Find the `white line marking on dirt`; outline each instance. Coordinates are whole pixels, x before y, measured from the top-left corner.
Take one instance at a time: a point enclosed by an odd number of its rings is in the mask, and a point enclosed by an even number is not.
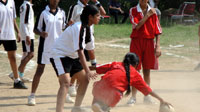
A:
[[[26,71],[30,71],[35,67],[36,63],[35,61],[31,60],[30,60],[27,65],[26,67]],[[22,57],[22,55],[18,54],[16,54],[16,57],[21,59]],[[4,51],[0,51],[0,54],[6,54],[8,53]],[[9,74],[7,73],[1,73],[4,74]]]

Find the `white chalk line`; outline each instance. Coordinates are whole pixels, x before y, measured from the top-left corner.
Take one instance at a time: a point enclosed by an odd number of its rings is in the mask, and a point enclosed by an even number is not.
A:
[[[183,56],[171,53],[167,52],[164,52],[165,55],[170,56],[177,58],[181,58],[186,60],[187,61],[192,61],[193,64],[198,64],[199,62],[195,60],[193,60],[190,58]],[[104,46],[115,48],[120,48],[129,49],[129,46],[127,45],[111,44],[99,43],[95,43],[95,45]],[[169,50],[176,48],[184,47],[184,45],[177,45],[175,46],[169,45],[169,47],[165,48],[161,47],[161,49],[171,49]]]
[[[27,65],[26,67],[26,71],[30,71],[36,66],[36,62],[32,60],[30,60]],[[21,61],[22,55],[16,53],[16,58],[20,59]],[[0,51],[0,54],[6,54],[8,53],[4,51]],[[4,74],[8,75],[9,73],[0,72],[2,73],[0,74]]]

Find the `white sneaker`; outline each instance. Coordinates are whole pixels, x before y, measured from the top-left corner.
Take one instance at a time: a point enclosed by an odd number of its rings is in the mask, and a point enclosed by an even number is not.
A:
[[[144,96],[144,102],[143,100],[144,104],[156,104],[152,99],[150,96]]]
[[[71,97],[75,97],[77,94],[76,88],[75,85],[71,85],[69,88],[68,92]]]
[[[33,81],[32,79],[25,77],[20,77],[21,81],[25,83],[29,83]]]
[[[93,112],[104,112],[101,108],[101,107],[98,103],[94,103],[92,106],[92,108]]]
[[[91,112],[91,110],[79,107],[73,107],[71,111],[72,112]]]
[[[75,102],[74,99],[71,98],[69,94],[67,94],[66,99],[66,103],[74,103]]]
[[[136,98],[132,97],[131,96],[127,103],[127,105],[132,106],[134,106],[136,102]]]
[[[14,80],[14,75],[15,74],[11,73],[8,75],[10,79]]]
[[[36,105],[35,96],[28,96],[28,105],[31,106],[35,106]]]

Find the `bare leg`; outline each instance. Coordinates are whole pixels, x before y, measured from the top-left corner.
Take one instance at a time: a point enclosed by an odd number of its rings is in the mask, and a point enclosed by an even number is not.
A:
[[[58,91],[57,97],[56,112],[63,112],[64,105],[67,92],[68,92],[68,89],[70,85],[70,78],[71,80],[69,73],[61,75],[60,74],[59,79],[60,87]]]
[[[145,81],[150,87],[150,69],[143,69],[144,82]]]
[[[80,81],[80,85],[78,87],[77,94],[75,102],[75,105],[73,106],[80,106],[82,103],[82,101],[85,95],[89,82],[86,75],[84,70],[83,70],[79,72],[74,75],[74,77],[78,77],[76,78]]]
[[[39,84],[40,80],[40,78],[42,75],[44,71],[45,65],[46,64],[38,64],[36,72],[34,76],[32,84],[32,88],[31,93],[35,93]]]
[[[7,51],[8,58],[10,63],[11,68],[14,75],[14,79],[20,78],[19,77],[17,68],[16,55],[16,51]]]
[[[18,68],[18,71],[22,73],[24,73],[25,67],[28,62],[33,58],[34,54],[33,52],[30,52],[26,55],[28,56],[26,56],[22,59],[20,64]]]

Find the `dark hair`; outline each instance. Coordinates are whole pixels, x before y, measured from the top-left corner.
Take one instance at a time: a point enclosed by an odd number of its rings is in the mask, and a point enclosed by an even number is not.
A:
[[[99,10],[97,6],[93,5],[87,5],[83,10],[80,18],[83,25],[88,25],[89,18],[89,14],[90,15],[94,16],[95,14],[99,13]]]
[[[128,87],[125,95],[128,96],[130,93],[130,65],[135,66],[137,66],[139,64],[139,60],[138,56],[134,53],[130,53],[130,52],[126,54],[123,61],[126,72],[126,76],[128,81]]]

